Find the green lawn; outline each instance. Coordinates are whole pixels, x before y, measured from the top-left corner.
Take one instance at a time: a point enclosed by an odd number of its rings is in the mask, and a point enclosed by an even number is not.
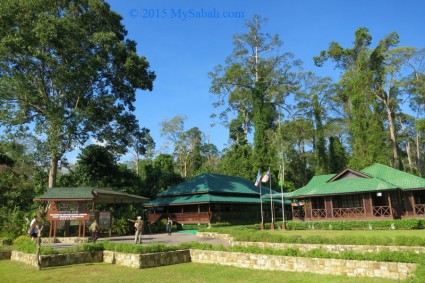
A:
[[[0,261],[0,262],[0,282],[23,282],[27,283],[32,282],[58,282],[62,283],[99,282],[105,283],[110,282],[156,282],[160,283],[173,282],[197,283],[218,282],[259,282],[263,283],[302,282],[324,282],[328,283],[341,282],[347,283],[356,282],[378,283],[379,282],[400,282],[400,281],[372,278],[353,278],[341,276],[320,275],[309,273],[302,273],[255,270],[206,264],[187,263],[147,269],[136,269],[125,267],[121,267],[107,263],[74,265],[70,266],[45,269],[38,272],[35,268],[21,263],[7,260]]]
[[[338,238],[338,240],[345,239],[343,238],[359,239],[358,244],[369,244],[376,245],[381,242],[384,246],[385,243],[398,238],[404,239],[408,238],[415,239],[423,245],[425,241],[425,229],[421,230],[317,230],[286,230],[278,229],[272,230],[268,229],[262,230],[252,229],[242,226],[235,226],[233,227],[221,227],[213,228],[210,230],[204,229],[201,231],[212,232],[216,232],[224,234],[229,234],[235,236],[237,240],[239,240],[258,241],[264,238],[264,241],[268,241],[267,234],[274,236],[285,236],[305,239],[309,239],[308,243],[315,243],[314,239],[317,238],[317,243],[320,243],[320,239],[333,239]],[[258,234],[262,236],[258,239],[254,236]]]

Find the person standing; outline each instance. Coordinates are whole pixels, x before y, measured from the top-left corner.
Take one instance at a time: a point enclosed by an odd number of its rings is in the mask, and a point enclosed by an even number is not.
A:
[[[137,220],[127,219],[130,221],[136,223],[134,224],[135,230],[135,244],[137,244],[140,242],[141,245],[142,243],[142,238],[144,225],[144,221],[143,221],[141,216],[139,216],[138,215]]]
[[[98,237],[98,235],[100,228],[99,224],[98,224],[96,219],[95,219],[92,224],[91,224],[89,228],[92,234],[92,242],[95,243],[97,241]]]
[[[37,238],[40,231],[40,227],[41,223],[38,219],[38,217],[36,214],[30,223],[30,227],[28,232],[31,237],[32,242],[33,241]]]
[[[171,234],[173,222],[170,217],[168,217],[166,227],[167,232],[170,237],[171,235]]]

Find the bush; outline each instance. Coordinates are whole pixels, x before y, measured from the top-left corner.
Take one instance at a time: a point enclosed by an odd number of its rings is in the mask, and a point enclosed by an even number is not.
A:
[[[125,235],[129,233],[130,231],[129,225],[127,219],[126,219],[122,217],[119,219],[113,218],[112,221],[112,233],[119,235]]]
[[[389,230],[393,229],[402,230],[409,230],[422,229],[424,228],[424,224],[422,219],[400,219],[398,220],[372,220],[368,221],[364,220],[334,221],[320,221],[312,222],[308,221],[304,222],[300,221],[288,221],[286,226],[288,230],[310,230],[314,229],[325,230],[366,230],[370,229],[379,230]]]
[[[21,236],[17,237],[17,238],[13,240],[13,244],[15,245],[18,245],[22,243],[28,242],[32,242],[30,237],[26,236]]]

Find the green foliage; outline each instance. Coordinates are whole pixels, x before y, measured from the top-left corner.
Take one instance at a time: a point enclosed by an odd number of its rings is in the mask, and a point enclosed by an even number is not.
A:
[[[77,185],[81,186],[104,187],[113,187],[113,180],[117,177],[118,167],[116,157],[105,147],[98,145],[89,145],[83,149],[79,155],[75,171]]]
[[[106,241],[103,242],[99,243],[98,244],[98,248],[96,248],[100,250],[102,246],[104,250],[114,251],[118,252],[129,253],[136,253],[141,254],[152,253],[172,251],[182,249],[182,246],[172,246],[161,244],[140,245],[136,245],[127,243],[118,243]]]
[[[290,221],[286,222],[288,230],[306,230],[310,229],[333,230],[366,230],[370,229],[377,230],[388,230],[393,229],[402,230],[406,230],[423,229],[424,224],[422,219],[402,219],[398,220],[373,220],[369,221],[363,220],[355,221],[357,220],[349,221],[322,221],[314,222],[294,221]]]
[[[248,134],[254,125],[254,148],[250,171],[253,177],[258,169],[265,171],[268,167],[277,168],[276,148],[273,144],[274,140],[270,138],[276,129],[279,107],[285,107],[285,98],[298,89],[298,74],[291,69],[297,66],[297,61],[292,61],[293,55],[289,53],[283,53],[279,51],[282,44],[278,35],[271,35],[263,31],[266,20],[256,15],[246,23],[247,29],[246,33],[234,35],[234,45],[233,52],[225,61],[225,66],[219,65],[209,74],[212,81],[210,91],[218,96],[218,102],[214,105],[218,107],[225,106],[219,117],[231,126],[230,138],[237,141],[238,145],[244,146]],[[243,170],[246,171],[245,166],[249,165],[246,156],[242,155],[240,157],[243,162]],[[238,113],[237,121],[228,121],[231,113]],[[247,151],[235,148],[233,154],[245,154]],[[226,96],[226,100],[222,96]]]
[[[44,144],[51,159],[49,186],[53,186],[58,162],[64,153],[84,143],[93,137],[102,142],[106,141],[117,150],[123,151],[129,141],[129,133],[136,129],[137,122],[133,113],[136,89],[152,90],[155,74],[149,70],[149,64],[145,58],[137,54],[136,43],[126,38],[127,32],[121,22],[122,17],[111,10],[109,5],[102,0],[85,1],[76,3],[67,1],[59,3],[26,1],[5,0],[0,2],[0,20],[2,27],[0,34],[0,52],[2,56],[0,62],[0,92],[5,111],[1,111],[0,120],[10,131],[18,132],[26,129],[25,125],[32,123],[34,132]]]
[[[19,245],[23,243],[26,243],[31,241],[31,238],[28,236],[20,236],[18,237],[13,240],[13,244],[15,245]]]
[[[249,226],[232,226],[212,227],[208,229],[201,229],[200,232],[214,232],[231,235],[236,241],[263,242],[285,243],[304,244],[325,244],[360,245],[372,245],[395,246],[399,245],[408,246],[425,246],[425,239],[421,237],[405,236],[390,237],[378,236],[354,236],[348,235],[332,237],[327,237],[318,235],[310,236],[294,235],[290,235],[271,233],[267,230],[261,230],[259,226],[255,225]]]
[[[220,162],[218,172],[224,175],[237,176],[242,177],[248,179],[252,179],[252,176],[255,176],[252,171],[253,171],[252,160],[253,151],[251,145],[246,143],[241,145],[236,143],[225,149]]]
[[[114,218],[112,220],[112,233],[116,234],[117,235],[125,235],[129,233],[130,231],[129,223],[128,222],[126,218],[122,217],[118,219]]]
[[[9,238],[13,239],[21,235],[26,235],[28,229],[29,223],[26,222],[24,212],[19,210],[9,210],[9,208],[4,206],[0,208],[0,225],[1,229],[0,232],[0,236],[4,238]]]
[[[14,249],[18,251],[29,253],[35,253],[36,251],[36,243],[30,240],[32,239],[27,236],[22,236],[20,237],[19,237],[14,241],[13,248]]]

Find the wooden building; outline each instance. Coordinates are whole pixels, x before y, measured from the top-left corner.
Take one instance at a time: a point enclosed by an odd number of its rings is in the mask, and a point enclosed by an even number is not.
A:
[[[259,187],[254,186],[254,181],[247,180],[242,178],[209,173],[205,173],[175,186],[157,195],[157,198],[145,204],[145,207],[150,210],[149,219],[152,223],[170,217],[178,223],[204,224],[218,222],[231,222],[240,221],[256,223],[260,222],[261,217],[260,192]],[[263,213],[267,219],[270,219],[270,205],[264,200],[263,209]],[[263,187],[262,194],[267,193],[271,190]]]
[[[307,185],[295,191],[290,194],[293,220],[298,221],[342,220],[346,219],[357,220],[380,219],[396,219],[425,217],[425,179],[416,176],[381,164],[375,164],[360,171],[347,169],[337,174],[314,176]]]
[[[56,237],[57,229],[63,225],[67,221],[78,225],[78,234],[73,236],[83,237],[86,233],[86,227],[91,224],[95,218],[98,222],[103,230],[108,230],[111,235],[112,216],[110,211],[96,211],[96,204],[104,203],[113,204],[139,204],[141,205],[149,200],[148,198],[124,193],[110,189],[104,189],[88,187],[59,187],[57,188],[50,188],[43,194],[35,198],[34,201],[46,202],[47,211],[46,217],[49,222],[49,237]]]

